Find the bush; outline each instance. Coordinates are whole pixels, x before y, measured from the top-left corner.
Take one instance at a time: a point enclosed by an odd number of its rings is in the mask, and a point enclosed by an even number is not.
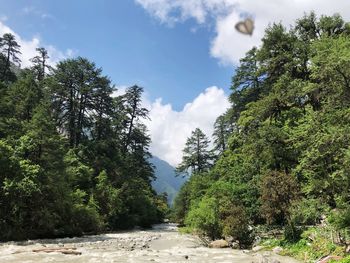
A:
[[[315,225],[320,223],[322,215],[326,214],[329,212],[329,208],[325,203],[320,200],[316,199],[307,199],[305,198],[301,200],[293,203],[289,211],[290,213],[292,222],[296,225]]]
[[[341,259],[343,260],[334,261],[336,260],[329,261],[332,263],[336,262],[339,263],[350,263],[350,256],[346,256],[348,257]]]
[[[261,212],[263,216],[266,220],[268,224],[276,223],[279,224],[285,224],[289,218],[289,209],[293,201],[297,199],[298,193],[298,185],[296,179],[291,175],[285,173],[285,172],[271,171],[262,177],[261,188]]]
[[[301,238],[297,243],[292,243],[287,240],[280,241],[280,245],[284,248],[284,254],[290,256],[296,257],[304,262],[314,262],[319,259],[327,255],[337,255],[342,256],[344,252],[344,247],[338,246],[332,243],[330,236],[329,229],[323,228],[311,228],[301,234]]]
[[[295,226],[296,225],[292,222],[289,222],[286,226],[284,230],[284,239],[289,242],[296,242],[300,240],[302,232],[302,229]]]
[[[99,231],[102,227],[103,223],[99,215],[97,205],[93,197],[90,197],[87,205],[84,200],[87,198],[87,194],[83,191],[78,189],[73,193],[74,204],[72,210],[72,227],[74,234],[79,235],[85,233],[95,233]]]
[[[342,198],[338,198],[337,203],[337,209],[332,210],[330,214],[329,221],[337,230],[348,229],[349,231],[350,227],[350,204],[345,200],[340,199]]]
[[[234,240],[238,240],[242,249],[251,245],[254,239],[251,230],[249,229],[248,220],[245,210],[243,206],[238,206],[233,205],[229,209],[225,208],[225,217],[222,222],[223,226],[223,236],[231,236]]]
[[[211,239],[215,239],[221,236],[221,227],[219,221],[219,211],[218,202],[216,198],[208,197],[204,197],[198,204],[191,208],[185,220],[185,224],[203,232],[203,234],[208,235]]]

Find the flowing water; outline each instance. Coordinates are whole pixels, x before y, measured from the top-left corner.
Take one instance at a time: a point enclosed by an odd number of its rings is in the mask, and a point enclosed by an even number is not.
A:
[[[256,253],[238,250],[234,250],[230,248],[224,249],[218,249],[208,248],[202,245],[199,239],[193,236],[178,233],[176,226],[171,224],[156,225],[152,230],[137,230],[131,231],[72,238],[39,240],[20,242],[14,242],[0,243],[0,262],[17,263],[58,262],[84,263],[103,262],[197,262],[205,263],[214,262],[235,262],[239,263],[266,262],[295,263],[299,261],[293,259],[276,255],[271,252],[262,252]],[[62,251],[76,251],[73,253],[82,253],[78,255],[63,254],[57,251],[51,253],[41,252],[33,252],[33,250],[43,250],[51,248],[58,249]]]

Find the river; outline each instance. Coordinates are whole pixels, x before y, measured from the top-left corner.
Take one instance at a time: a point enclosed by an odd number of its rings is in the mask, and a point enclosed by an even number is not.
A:
[[[194,236],[179,233],[175,225],[171,224],[156,225],[152,230],[135,230],[131,231],[72,238],[38,240],[19,242],[12,242],[0,243],[0,262],[16,263],[60,262],[65,263],[122,262],[193,262],[208,263],[212,262],[267,263],[272,262],[289,263],[295,263],[299,262],[290,258],[275,255],[271,252],[261,252],[255,253],[241,250],[208,248],[202,245],[200,241]],[[64,254],[60,252],[66,252],[66,251],[81,255]],[[48,253],[41,250],[48,250],[53,248],[54,252]],[[38,250],[42,252],[35,252],[32,250]]]

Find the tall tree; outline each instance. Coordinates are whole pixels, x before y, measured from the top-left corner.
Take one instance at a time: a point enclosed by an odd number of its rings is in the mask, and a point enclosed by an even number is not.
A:
[[[210,142],[206,135],[198,128],[196,128],[191,135],[187,140],[185,147],[183,150],[183,154],[182,161],[177,167],[177,171],[181,173],[186,172],[190,169],[194,173],[199,173],[204,171],[208,169],[211,165],[212,155],[208,148]]]
[[[45,78],[46,70],[46,69],[50,71],[52,69],[51,66],[48,65],[47,60],[50,58],[46,49],[42,47],[38,48],[36,48],[36,50],[39,54],[31,59],[31,61],[33,64],[33,69],[36,73],[37,78],[40,82],[41,81]]]
[[[87,139],[91,132],[94,121],[94,113],[103,114],[102,109],[103,100],[110,100],[109,96],[105,96],[105,94],[110,95],[113,89],[108,78],[101,75],[102,69],[96,68],[95,64],[84,58],[79,57],[75,59],[69,59],[58,63],[53,79],[52,90],[54,108],[58,126],[61,128],[62,133],[67,134],[69,139],[70,146],[75,147],[79,145],[83,139]],[[103,109],[107,109],[104,105]]]
[[[2,78],[0,79],[5,80],[7,76],[7,75],[11,70],[10,71],[11,62],[15,63],[19,65],[20,65],[21,60],[19,59],[18,55],[21,54],[20,50],[20,46],[17,42],[15,38],[15,36],[10,33],[5,33],[0,39],[0,44],[1,52],[4,56],[5,61],[3,69],[1,73],[2,73]]]
[[[218,151],[219,154],[222,154],[227,148],[229,135],[233,132],[233,124],[230,123],[230,116],[228,112],[224,114],[219,116],[216,120],[214,124],[214,130],[213,134],[214,144],[214,150]]]
[[[125,118],[125,138],[124,151],[127,151],[130,146],[132,141],[132,137],[135,129],[136,123],[141,119],[148,119],[148,110],[141,105],[141,97],[143,92],[143,88],[135,85],[126,90],[124,97],[123,95],[124,103],[124,109],[126,117]]]

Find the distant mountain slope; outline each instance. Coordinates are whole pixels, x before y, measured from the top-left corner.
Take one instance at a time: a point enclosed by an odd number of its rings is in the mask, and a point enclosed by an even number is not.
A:
[[[168,202],[169,204],[173,204],[174,199],[177,193],[180,189],[183,184],[187,179],[180,176],[176,177],[175,170],[175,168],[165,161],[155,156],[150,160],[155,167],[155,172],[156,180],[152,182],[152,186],[153,186],[157,193],[161,193],[166,192],[168,195]]]

